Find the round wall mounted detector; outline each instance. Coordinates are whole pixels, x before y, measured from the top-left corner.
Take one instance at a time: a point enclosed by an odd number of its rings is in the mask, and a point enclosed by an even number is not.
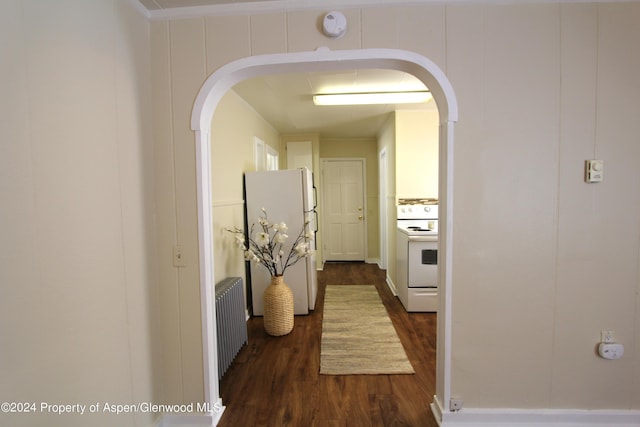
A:
[[[329,37],[336,38],[341,37],[346,32],[347,26],[347,22],[346,18],[344,14],[340,12],[329,12],[324,16],[323,23],[323,31],[325,35]]]

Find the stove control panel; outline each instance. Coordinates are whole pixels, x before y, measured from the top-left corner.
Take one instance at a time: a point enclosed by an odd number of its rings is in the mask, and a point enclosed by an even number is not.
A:
[[[420,219],[433,220],[438,219],[438,205],[397,205],[397,219]]]

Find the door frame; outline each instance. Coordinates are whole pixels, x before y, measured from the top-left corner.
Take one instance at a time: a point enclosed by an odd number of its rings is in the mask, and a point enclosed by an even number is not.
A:
[[[388,165],[387,148],[385,147],[379,152],[378,167],[378,181],[379,189],[378,193],[379,219],[379,248],[380,254],[379,265],[382,270],[387,270],[388,258],[388,208],[387,204],[388,200]],[[387,273],[387,281],[389,277]]]
[[[368,246],[367,229],[368,225],[367,204],[367,186],[366,179],[367,169],[366,158],[346,157],[327,157],[323,158],[320,158],[320,170],[321,174],[320,197],[326,207],[325,195],[326,197],[324,178],[324,163],[331,161],[359,161],[362,165],[362,188],[363,223],[364,230],[363,235],[363,261],[368,261]],[[327,230],[326,217],[327,217],[325,209],[321,219],[323,225],[322,229]],[[326,248],[322,246],[323,264],[327,261],[326,256]],[[323,234],[322,238],[323,246],[326,245],[326,235]]]
[[[223,96],[238,82],[261,75],[361,68],[378,68],[402,71],[412,74],[429,88],[438,107],[440,124],[439,143],[439,194],[440,202],[439,277],[441,285],[438,318],[436,378],[436,394],[431,405],[434,415],[440,423],[450,411],[448,403],[451,397],[451,331],[453,223],[453,160],[454,126],[458,119],[458,104],[452,85],[442,70],[432,61],[417,53],[396,49],[361,49],[332,51],[324,47],[313,51],[260,55],[242,58],[220,67],[205,80],[196,98],[191,117],[191,128],[194,132],[196,161],[196,186],[198,221],[200,281],[202,322],[204,393],[205,403],[220,410],[209,413],[212,423],[216,424],[224,408],[219,393],[214,288],[213,220],[211,186],[211,150],[210,137],[213,114]]]

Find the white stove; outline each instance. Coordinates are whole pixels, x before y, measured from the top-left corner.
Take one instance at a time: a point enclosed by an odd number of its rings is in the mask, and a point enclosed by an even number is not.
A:
[[[398,229],[410,236],[435,236],[437,239],[438,231],[438,204],[404,204],[397,206]]]
[[[413,200],[403,200],[397,207],[398,228],[397,239],[397,281],[396,285],[398,297],[407,311],[412,312],[437,312],[438,301],[437,297],[438,273],[437,261],[438,243],[438,209],[437,200],[429,199]]]

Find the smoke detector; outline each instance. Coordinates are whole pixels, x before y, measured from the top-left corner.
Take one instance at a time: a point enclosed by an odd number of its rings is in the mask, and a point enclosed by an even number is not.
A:
[[[342,37],[345,33],[347,29],[347,21],[345,16],[343,13],[334,11],[328,13],[324,16],[322,25],[323,29],[323,32],[327,37],[336,38]]]

